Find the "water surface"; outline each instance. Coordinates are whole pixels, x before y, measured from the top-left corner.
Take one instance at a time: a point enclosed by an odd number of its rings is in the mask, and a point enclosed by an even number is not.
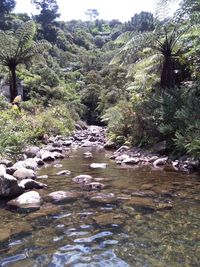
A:
[[[39,175],[48,174],[48,178],[40,181],[48,184],[48,188],[38,191],[45,198],[48,193],[59,190],[74,190],[88,194],[80,186],[72,182],[73,177],[80,174],[88,174],[96,178],[105,178],[101,181],[107,186],[100,192],[107,193],[113,193],[122,199],[108,203],[98,203],[91,201],[86,197],[82,197],[76,201],[63,204],[52,204],[45,199],[40,210],[32,213],[22,213],[5,209],[4,204],[0,206],[1,226],[1,231],[9,231],[11,237],[8,242],[2,243],[0,247],[0,266],[24,267],[43,266],[54,267],[58,266],[91,267],[142,266],[146,267],[163,266],[183,267],[190,266],[200,266],[200,208],[199,204],[200,180],[198,175],[189,175],[168,170],[164,171],[148,167],[129,167],[117,165],[109,159],[109,152],[96,148],[89,149],[93,153],[93,158],[84,158],[83,153],[89,150],[85,149],[71,150],[68,158],[45,166],[39,171]],[[139,196],[165,203],[171,203],[173,208],[156,211],[152,209],[133,205],[126,198]],[[108,164],[106,169],[90,169],[89,164],[93,162]],[[68,176],[56,176],[57,171],[67,169],[73,172]],[[63,166],[54,166],[57,162]]]

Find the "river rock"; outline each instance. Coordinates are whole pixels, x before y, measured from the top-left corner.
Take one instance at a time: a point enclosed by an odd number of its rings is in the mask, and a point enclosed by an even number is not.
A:
[[[21,180],[18,184],[26,190],[39,189],[46,188],[47,186],[47,185],[36,181],[31,179],[25,179]]]
[[[18,169],[14,172],[13,176],[19,180],[28,179],[35,179],[36,177],[36,173],[31,169],[27,169],[23,167],[22,167]]]
[[[41,152],[41,157],[42,161],[54,161],[55,159],[55,157],[53,153],[45,150],[44,150],[42,151]]]
[[[134,207],[138,207],[147,208],[155,210],[157,206],[157,204],[154,200],[150,198],[138,197],[132,197],[127,203],[127,205],[134,206]]]
[[[167,162],[168,157],[163,157],[165,158],[160,158],[154,161],[153,163],[154,167],[160,166],[161,165],[165,165]]]
[[[91,152],[88,151],[83,154],[85,158],[93,158],[93,156]]]
[[[34,170],[35,171],[36,171],[38,166],[37,159],[35,158],[29,158],[23,161],[25,162],[23,163],[25,168]]]
[[[94,193],[96,194],[92,193],[94,194],[90,194],[87,196],[90,201],[94,202],[101,203],[105,204],[112,203],[116,202],[116,198],[114,194],[112,193]]]
[[[126,215],[125,217],[124,214],[120,214],[111,212],[107,213],[106,213],[98,215],[94,217],[93,216],[93,220],[100,226],[103,226],[115,224],[116,225],[120,225],[124,224],[124,223],[126,219]]]
[[[133,165],[137,164],[141,161],[140,160],[139,158],[131,157],[129,158],[127,158],[122,161],[122,162],[126,164]]]
[[[64,166],[63,165],[58,163],[56,164],[54,164],[55,169],[56,168],[60,168]]]
[[[55,203],[61,203],[73,201],[78,200],[78,199],[82,194],[77,192],[67,191],[55,191],[57,192],[53,192],[49,194],[48,193],[48,198],[49,198]]]
[[[36,177],[38,178],[36,179],[48,179],[48,175],[40,175]]]
[[[5,159],[1,159],[0,162],[0,166],[2,164],[6,166],[7,167],[12,167],[13,165],[12,161]]]
[[[31,147],[27,147],[23,152],[28,158],[34,158],[40,150],[40,148],[36,146],[29,146]]]
[[[106,163],[92,163],[91,165],[90,163],[90,168],[95,169],[100,168],[101,169],[105,169],[107,165]]]
[[[43,166],[44,165],[44,161],[40,158],[36,156],[35,158],[34,156],[34,159],[38,166]]]
[[[57,147],[49,145],[45,147],[45,151],[46,150],[50,152],[55,152],[62,153],[63,150],[62,147]]]
[[[93,180],[92,176],[88,175],[81,175],[74,177],[72,180],[76,183],[89,183]]]
[[[7,242],[10,238],[11,234],[11,230],[6,227],[4,227],[2,228],[1,226],[0,231],[0,243],[2,243]]]
[[[111,150],[116,149],[116,144],[115,143],[111,141],[107,141],[104,145],[104,148],[108,150]]]
[[[3,197],[14,197],[18,196],[24,192],[24,188],[18,185],[17,179],[10,175],[6,173],[1,173],[0,176],[0,196]]]
[[[55,159],[63,159],[64,158],[63,154],[62,154],[58,152],[54,152],[52,153]]]
[[[84,189],[94,191],[99,191],[105,187],[105,185],[101,183],[97,182],[92,182],[88,183],[85,183],[83,186]]]
[[[10,206],[18,208],[21,210],[30,211],[36,210],[40,208],[40,203],[41,205],[42,200],[38,192],[34,191],[31,191],[24,193],[15,199],[12,200],[7,203]]]
[[[71,171],[67,170],[62,170],[58,172],[57,175],[60,176],[67,176],[71,174]]]
[[[125,161],[129,159],[129,156],[127,154],[123,154],[121,155],[120,155],[116,157],[115,158],[116,163],[117,162],[121,162]]]
[[[67,140],[63,141],[62,145],[66,147],[71,146],[71,145],[73,142],[73,140]]]
[[[95,143],[88,140],[87,140],[83,142],[81,146],[84,147],[90,147],[94,146]]]

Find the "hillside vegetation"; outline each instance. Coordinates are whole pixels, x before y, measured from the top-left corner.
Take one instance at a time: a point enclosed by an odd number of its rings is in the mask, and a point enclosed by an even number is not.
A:
[[[1,114],[0,145],[1,153],[17,151],[28,143],[36,143],[42,141],[45,135],[70,134],[76,121],[82,120],[90,124],[102,125],[107,126],[109,139],[120,145],[127,144],[148,148],[160,142],[165,143],[165,152],[176,157],[188,155],[197,159],[200,155],[200,36],[200,4],[198,0],[183,0],[179,9],[170,18],[168,10],[172,1],[168,0],[158,1],[157,9],[154,16],[148,12],[133,15],[129,22],[123,23],[117,20],[107,21],[98,19],[98,12],[89,9],[90,21],[75,20],[66,22],[59,20],[58,6],[55,0],[31,1],[38,7],[40,14],[30,18],[27,14],[18,14],[12,13],[15,1],[11,0],[1,2],[8,4],[0,6],[0,78],[2,83],[6,81],[10,83],[11,103],[16,96],[16,87],[17,81],[22,81],[24,88],[24,101],[14,105],[4,101],[2,95],[0,102]]]

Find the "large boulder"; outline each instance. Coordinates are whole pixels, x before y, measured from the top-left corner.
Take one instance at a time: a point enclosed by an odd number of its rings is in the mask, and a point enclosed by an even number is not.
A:
[[[35,179],[36,177],[36,173],[31,169],[27,169],[23,167],[18,169],[14,172],[13,176],[19,180],[28,179]]]
[[[24,188],[19,185],[18,184],[17,179],[10,175],[5,172],[5,169],[4,172],[2,168],[0,168],[0,196],[3,197],[13,197],[18,196],[24,192]]]

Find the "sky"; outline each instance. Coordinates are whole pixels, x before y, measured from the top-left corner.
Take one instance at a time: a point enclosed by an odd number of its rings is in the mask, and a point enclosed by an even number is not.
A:
[[[117,19],[123,22],[130,20],[132,16],[136,13],[143,11],[153,12],[155,9],[155,0],[56,0],[59,7],[59,13],[61,14],[60,19],[66,21],[74,19],[86,20],[87,18],[84,12],[88,9],[97,9],[99,13],[99,19],[103,19],[108,20]],[[30,4],[31,0],[16,0],[17,4],[16,5],[15,12],[23,13],[25,12],[29,14],[36,14],[35,6]]]

